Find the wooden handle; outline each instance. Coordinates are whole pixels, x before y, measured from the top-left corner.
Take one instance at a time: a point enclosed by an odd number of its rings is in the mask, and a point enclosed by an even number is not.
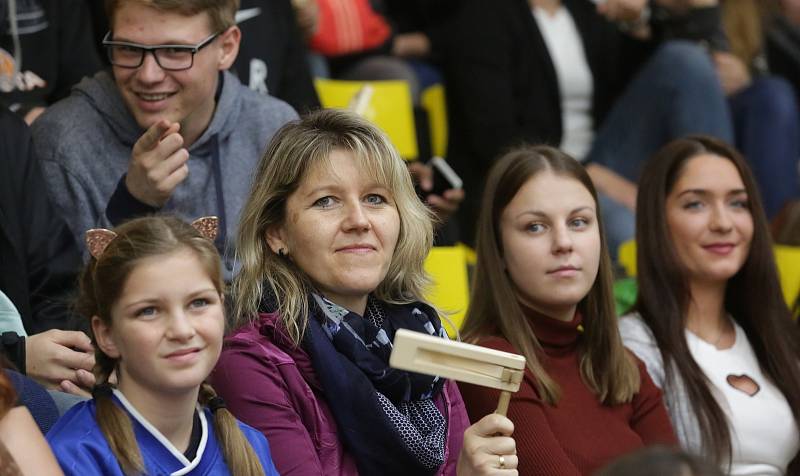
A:
[[[500,396],[498,401],[498,405],[495,413],[499,414],[503,416],[506,416],[511,396],[511,392],[505,391],[501,391]]]

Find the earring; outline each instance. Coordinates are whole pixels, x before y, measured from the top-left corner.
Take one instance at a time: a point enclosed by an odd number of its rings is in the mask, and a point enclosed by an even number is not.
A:
[[[286,254],[284,248],[280,247],[278,251],[278,255],[281,257],[285,257]]]

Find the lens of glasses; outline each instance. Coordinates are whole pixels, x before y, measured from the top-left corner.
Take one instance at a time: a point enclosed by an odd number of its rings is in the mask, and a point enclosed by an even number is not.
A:
[[[138,48],[127,46],[107,46],[109,57],[112,64],[123,67],[138,67],[141,63],[144,51]]]
[[[187,48],[160,48],[151,51],[155,54],[157,62],[161,68],[168,70],[181,70],[190,68],[192,66],[193,56],[192,50]],[[133,46],[119,45],[107,45],[110,62],[114,65],[127,68],[137,68],[143,63],[144,57],[147,51]]]
[[[154,50],[158,61],[162,68],[167,69],[176,69],[174,70],[186,69],[192,66],[192,59],[193,55],[192,51],[188,49],[170,48]]]

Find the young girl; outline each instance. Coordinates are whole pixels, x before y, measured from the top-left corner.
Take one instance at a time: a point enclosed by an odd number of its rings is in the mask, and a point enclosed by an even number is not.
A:
[[[131,221],[112,231],[91,229],[87,234],[87,245],[93,257],[83,274],[78,308],[82,314],[91,317],[92,342],[96,349],[98,383],[93,392],[94,399],[77,405],[64,415],[48,434],[48,439],[65,474],[96,475],[166,474],[183,475],[276,475],[266,439],[260,433],[237,421],[226,409],[224,403],[205,382],[220,354],[224,328],[223,289],[219,256],[212,242],[216,232],[216,218],[203,218],[191,226],[173,218],[151,217]]]
[[[659,393],[642,366],[623,348],[612,301],[610,264],[595,189],[581,164],[551,147],[526,147],[507,154],[496,163],[487,181],[477,240],[477,262],[469,310],[462,330],[465,340],[493,348],[525,355],[528,364],[519,392],[512,396],[508,416],[514,422],[520,475],[572,475],[591,474],[618,456],[655,443],[674,444],[675,438]],[[498,391],[470,385],[460,385],[468,412],[473,419],[491,411],[497,403]]]
[[[787,468],[800,449],[797,424],[800,413],[800,337],[781,293],[767,223],[755,181],[743,158],[731,147],[715,139],[699,136],[676,140],[659,151],[646,166],[642,176],[637,209],[637,258],[639,293],[635,314],[619,320],[625,344],[644,361],[655,383],[664,390],[667,408],[683,448],[719,463],[728,475],[775,475],[796,474]]]

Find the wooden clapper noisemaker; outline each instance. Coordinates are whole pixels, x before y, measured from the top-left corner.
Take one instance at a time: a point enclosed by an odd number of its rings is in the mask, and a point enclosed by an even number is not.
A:
[[[520,355],[499,351],[461,342],[452,341],[404,329],[396,331],[390,361],[390,366],[398,369],[446,378],[454,380],[501,390],[496,414],[506,415],[511,394],[519,390],[525,367],[525,358]]]

